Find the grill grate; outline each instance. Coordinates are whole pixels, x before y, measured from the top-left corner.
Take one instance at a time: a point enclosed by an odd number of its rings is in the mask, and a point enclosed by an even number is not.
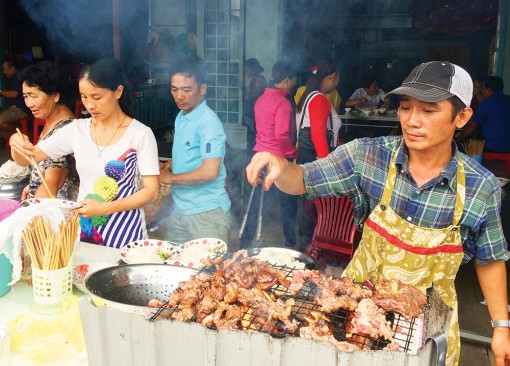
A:
[[[317,285],[308,279],[301,290],[296,294],[292,294],[288,288],[278,283],[266,292],[271,298],[285,301],[291,298],[294,302],[289,319],[297,322],[300,328],[310,325],[307,319],[311,317],[312,312],[321,319],[325,319],[335,339],[340,342],[347,342],[355,345],[361,350],[383,350],[391,342],[383,338],[374,338],[350,332],[351,322],[355,312],[341,309],[331,313],[324,313],[319,305],[315,304],[313,299],[318,291]],[[410,352],[418,320],[414,317],[409,319],[399,314],[386,312],[386,319],[391,326],[395,342],[399,344],[399,351]],[[243,325],[245,329],[269,333],[272,337],[281,338],[288,336],[299,336],[299,332],[290,332],[282,321],[277,320],[271,330],[267,331],[261,323],[256,322],[251,314],[251,309],[247,308],[243,313]],[[167,302],[148,320],[152,322],[158,319],[173,319],[172,315],[177,311],[178,307],[169,308]],[[292,279],[294,269],[286,266],[278,266],[272,265],[272,267],[285,272],[288,280]],[[197,274],[214,275],[217,269],[204,267]],[[232,253],[223,253],[222,258],[227,259],[232,257]],[[197,312],[195,311],[192,322],[197,321]],[[208,328],[217,329],[214,325]]]

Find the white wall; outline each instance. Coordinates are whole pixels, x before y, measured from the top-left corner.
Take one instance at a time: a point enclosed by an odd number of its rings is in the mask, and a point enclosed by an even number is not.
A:
[[[281,36],[279,23],[281,19],[280,8],[279,4],[281,0],[245,0],[246,22],[245,53],[245,59],[252,58],[256,58],[264,69],[264,75],[268,81],[271,74],[271,70],[277,59],[279,52],[278,47]]]

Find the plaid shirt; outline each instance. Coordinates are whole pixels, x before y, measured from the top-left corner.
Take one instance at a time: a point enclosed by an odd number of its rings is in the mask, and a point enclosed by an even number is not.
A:
[[[486,264],[496,260],[506,260],[510,258],[502,228],[500,215],[501,203],[501,189],[497,180],[492,173],[458,151],[454,143],[454,156],[438,176],[419,188],[409,172],[407,147],[403,143],[403,148],[399,150],[396,161],[397,169],[397,176],[390,206],[401,217],[418,226],[433,228],[445,228],[452,224],[456,195],[456,185],[457,159],[460,154],[466,173],[465,207],[460,221],[465,263],[475,257],[478,264]],[[360,230],[365,220],[381,199],[391,158],[403,141],[402,137],[391,136],[372,139],[358,139],[339,147],[327,157],[304,165],[304,179],[308,198],[323,196],[349,196],[354,203],[354,219]]]

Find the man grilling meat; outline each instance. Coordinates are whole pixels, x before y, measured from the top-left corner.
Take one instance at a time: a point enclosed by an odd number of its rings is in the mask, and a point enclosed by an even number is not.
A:
[[[360,245],[343,274],[358,282],[369,280],[375,282],[383,278],[396,279],[415,286],[423,292],[434,283],[446,304],[454,309],[448,336],[447,365],[458,365],[460,350],[460,341],[454,280],[460,264],[475,259],[475,267],[482,290],[487,301],[493,327],[492,349],[496,358],[496,365],[503,365],[510,356],[510,324],[508,320],[506,270],[505,261],[509,259],[508,246],[503,234],[500,218],[501,190],[494,175],[459,151],[453,139],[455,130],[464,126],[474,113],[469,106],[472,95],[472,80],[465,70],[449,62],[433,61],[417,65],[399,88],[387,93],[400,96],[399,115],[403,136],[358,139],[339,147],[325,158],[303,165],[293,164],[284,159],[266,152],[256,154],[247,168],[247,180],[253,184],[260,183],[260,170],[266,166],[268,173],[263,184],[266,190],[274,183],[280,190],[292,194],[307,194],[309,199],[322,196],[348,195],[355,204],[355,221],[364,232]]]

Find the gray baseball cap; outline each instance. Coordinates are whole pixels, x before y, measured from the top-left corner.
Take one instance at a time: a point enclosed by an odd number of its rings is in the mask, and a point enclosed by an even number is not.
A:
[[[446,61],[430,61],[432,62],[423,63],[415,67],[404,81],[401,86],[386,94],[406,95],[427,102],[438,102],[444,100],[453,96],[457,96],[466,106],[470,105],[473,94],[473,82],[468,72],[459,66]]]

